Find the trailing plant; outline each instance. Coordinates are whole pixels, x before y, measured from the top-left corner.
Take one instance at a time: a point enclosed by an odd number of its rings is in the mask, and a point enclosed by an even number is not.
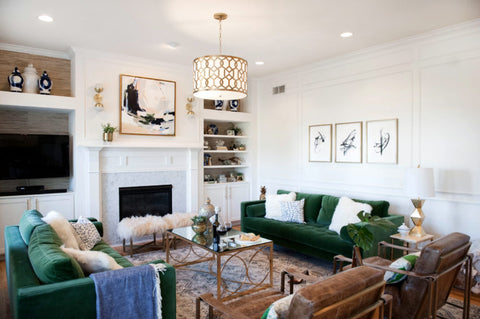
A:
[[[205,216],[195,216],[190,219],[192,220],[194,224],[205,223],[207,219],[207,217]]]
[[[348,234],[355,244],[356,246],[360,247],[364,251],[368,250],[373,246],[374,242],[374,238],[373,233],[366,227],[369,225],[373,225],[378,226],[387,230],[391,230],[396,229],[396,226],[390,221],[380,217],[376,216],[372,216],[371,214],[364,211],[360,211],[357,215],[361,222],[359,223],[351,223],[347,225]]]
[[[114,133],[117,129],[117,127],[114,127],[109,123],[105,124],[102,124],[103,132],[106,133]]]

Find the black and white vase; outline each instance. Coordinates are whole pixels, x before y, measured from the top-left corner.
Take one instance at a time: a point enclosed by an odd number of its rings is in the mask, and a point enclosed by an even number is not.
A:
[[[235,112],[239,111],[238,110],[239,102],[239,100],[231,100],[229,101],[230,111]]]
[[[215,100],[215,109],[217,110],[221,110],[223,109],[224,101],[222,100]]]
[[[52,82],[48,75],[46,71],[44,71],[41,77],[38,81],[38,85],[40,94],[44,94],[49,95],[51,91],[52,86]]]
[[[10,87],[10,91],[15,92],[22,92],[23,85],[24,81],[22,76],[18,69],[18,67],[15,67],[14,71],[8,76],[8,82]]]

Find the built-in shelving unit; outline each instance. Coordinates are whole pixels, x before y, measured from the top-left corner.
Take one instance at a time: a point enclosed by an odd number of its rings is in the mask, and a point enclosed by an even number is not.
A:
[[[67,112],[72,111],[76,109],[77,101],[75,97],[71,97],[50,95],[46,95],[27,93],[23,93],[4,91],[0,91],[0,105],[4,107],[14,107],[24,109],[33,108],[37,109],[54,110],[58,112]]]

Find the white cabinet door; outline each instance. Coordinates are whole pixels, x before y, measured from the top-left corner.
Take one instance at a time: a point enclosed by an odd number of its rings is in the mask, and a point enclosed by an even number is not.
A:
[[[233,183],[228,185],[228,194],[229,210],[228,208],[229,216],[229,221],[239,221],[241,218],[241,202],[250,200],[250,187],[249,183]]]
[[[54,194],[49,195],[33,196],[32,199],[34,203],[34,207],[40,212],[44,215],[53,210],[56,211],[68,219],[72,219],[75,218],[74,209],[74,199],[72,193],[58,195],[58,194],[52,195]]]
[[[221,212],[219,216],[220,222],[223,222],[227,220],[228,209],[227,198],[227,184],[206,184],[204,191],[204,200],[210,197],[211,205],[217,206],[221,208]]]
[[[5,226],[12,225],[18,225],[22,215],[25,211],[31,208],[30,199],[26,197],[11,197],[7,198],[1,198],[0,201],[0,239],[0,253],[5,254],[5,249],[4,236]]]

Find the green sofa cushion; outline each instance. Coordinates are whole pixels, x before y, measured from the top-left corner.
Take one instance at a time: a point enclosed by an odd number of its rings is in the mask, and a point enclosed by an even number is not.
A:
[[[36,226],[30,239],[30,243],[28,247],[28,253],[30,261],[37,277],[44,283],[55,283],[85,277],[80,266],[75,260],[60,249],[62,242],[56,233],[49,224]]]
[[[43,217],[41,213],[36,210],[26,210],[22,216],[19,225],[19,230],[22,238],[26,245],[29,245],[30,239],[33,231],[37,226],[46,224],[41,218]]]
[[[319,213],[320,209],[322,205],[322,199],[324,195],[318,194],[312,194],[296,192],[296,200],[305,199],[304,210],[304,216],[305,222],[315,222]],[[278,190],[276,194],[287,194],[291,192],[291,191],[282,190]]]
[[[340,197],[332,196],[328,195],[324,195],[322,201],[322,205],[317,219],[317,223],[324,225],[328,225],[330,224],[336,207],[339,201]],[[388,209],[390,204],[386,201],[376,201],[364,200],[352,199],[357,202],[369,204],[372,208],[372,215],[378,216],[380,217],[384,217],[388,216]]]
[[[258,203],[260,204],[249,205],[246,209],[246,215],[249,217],[264,217],[266,214],[265,207],[265,203]]]

